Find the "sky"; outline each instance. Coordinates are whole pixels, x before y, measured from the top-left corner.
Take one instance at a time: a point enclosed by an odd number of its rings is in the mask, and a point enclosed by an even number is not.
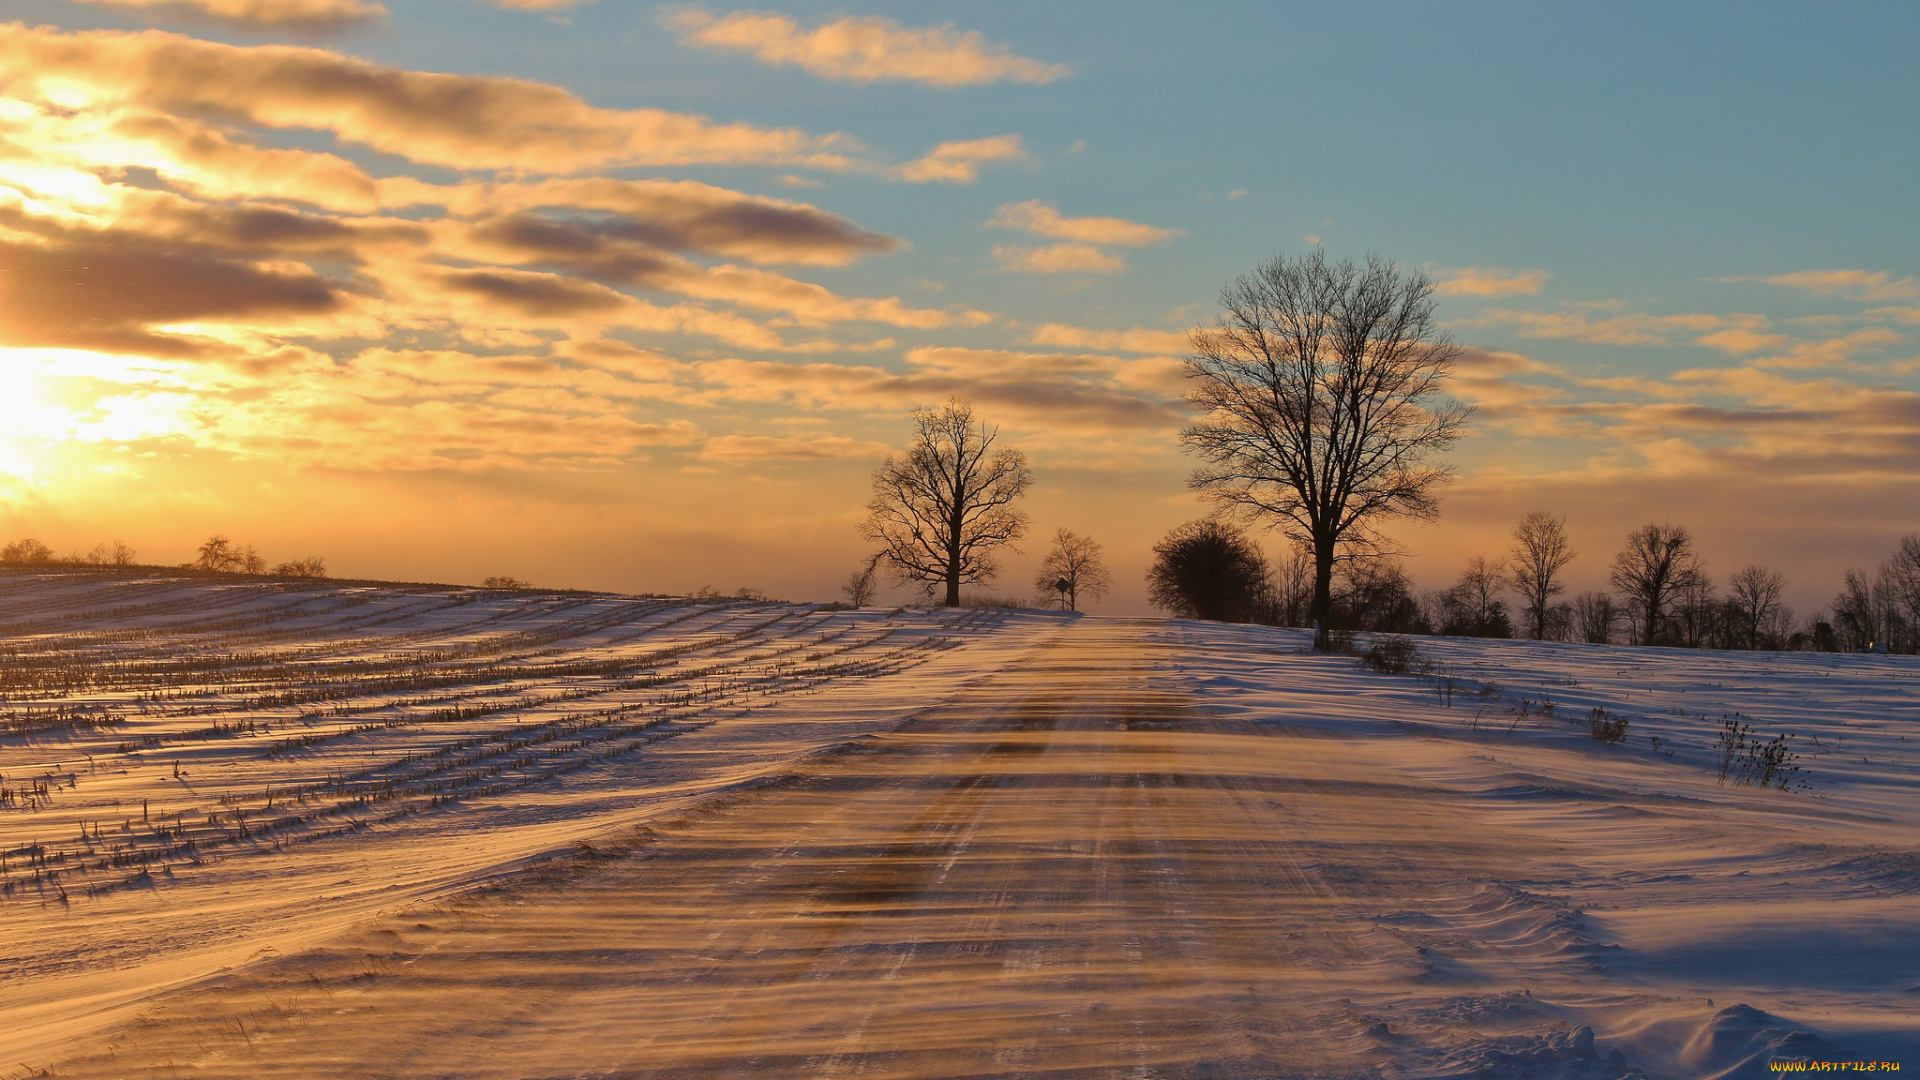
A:
[[[1143,575],[1157,538],[1208,510],[1187,487],[1180,357],[1189,331],[1214,319],[1222,285],[1276,254],[1380,255],[1434,278],[1440,318],[1464,352],[1451,392],[1476,410],[1437,522],[1392,528],[1420,587],[1442,588],[1535,508],[1565,515],[1580,557],[1568,570],[1575,588],[1599,587],[1628,530],[1653,521],[1688,526],[1718,581],[1753,561],[1781,570],[1802,612],[1831,599],[1846,568],[1876,565],[1920,517],[1920,9],[1911,4],[1103,3],[729,7],[586,0],[14,0],[0,26],[0,538],[36,537],[63,553],[121,539],[145,561],[180,563],[215,532],[281,560],[321,554],[336,575],[457,582],[504,574],[552,586],[681,593],[705,586],[827,601],[867,551],[857,532],[875,465],[906,444],[911,409],[960,398],[1032,461],[1031,532],[990,592],[1021,597],[1056,528],[1101,540],[1116,581],[1101,613],[1147,613]]]

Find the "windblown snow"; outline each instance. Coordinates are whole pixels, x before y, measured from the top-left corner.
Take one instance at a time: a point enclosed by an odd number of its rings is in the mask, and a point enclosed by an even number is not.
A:
[[[1724,1077],[1769,1075],[1769,1061],[1920,1062],[1920,665],[1910,656],[1745,653],[1423,638],[1406,674],[1308,653],[1300,631],[1026,612],[867,609],[455,588],[245,582],[105,572],[0,572],[0,1062],[1,1076],[312,1077],[1075,1076],[1178,1077]]]

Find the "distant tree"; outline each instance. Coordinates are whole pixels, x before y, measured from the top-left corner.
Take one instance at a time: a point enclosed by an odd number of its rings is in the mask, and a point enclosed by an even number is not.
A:
[[[23,565],[38,565],[52,562],[54,557],[53,550],[47,545],[36,539],[28,538],[11,543],[0,549],[0,562]]]
[[[275,575],[301,578],[320,579],[328,577],[324,559],[320,556],[311,556],[307,558],[280,563],[270,571]]]
[[[1833,602],[1832,625],[1839,647],[1850,651],[1861,651],[1884,638],[1884,595],[1876,595],[1873,580],[1863,573],[1849,568],[1845,573],[1843,589]]]
[[[998,572],[997,553],[1024,535],[1029,519],[1013,506],[1031,484],[1032,474],[1022,453],[1012,449],[994,449],[998,431],[976,421],[970,405],[951,400],[943,407],[914,410],[914,443],[903,457],[888,457],[872,478],[873,496],[860,531],[864,539],[881,544],[880,557],[896,581],[919,583],[929,595],[944,586],[944,606],[958,606],[960,585],[989,582]]]
[[[1718,598],[1712,578],[1702,568],[1692,581],[1684,582],[1673,590],[1668,623],[1672,643],[1691,648],[1726,646],[1726,605]]]
[[[1077,600],[1082,593],[1097,601],[1105,596],[1111,584],[1111,577],[1102,557],[1103,547],[1090,537],[1083,537],[1061,527],[1056,533],[1053,548],[1041,563],[1033,581],[1038,594],[1057,593],[1069,610],[1077,611]]]
[[[1892,554],[1870,578],[1864,571],[1847,570],[1843,589],[1833,603],[1832,625],[1839,647],[1855,651],[1881,645],[1891,652],[1906,653],[1920,652],[1920,533],[1903,538]]]
[[[1313,550],[1315,576],[1311,615],[1317,627],[1315,649],[1329,649],[1335,562],[1379,549],[1378,520],[1397,515],[1429,520],[1438,514],[1437,488],[1451,477],[1451,470],[1430,461],[1464,434],[1469,407],[1440,398],[1459,353],[1434,320],[1433,282],[1423,273],[1401,273],[1388,261],[1370,254],[1364,268],[1349,260],[1332,264],[1319,249],[1301,256],[1274,258],[1225,286],[1220,297],[1225,310],[1212,330],[1196,331],[1184,368],[1191,386],[1188,398],[1205,416],[1181,433],[1182,446],[1202,461],[1189,484],[1222,507],[1283,530],[1290,539]]]
[[[1574,631],[1581,641],[1594,644],[1611,644],[1614,629],[1620,621],[1612,596],[1604,592],[1588,592],[1576,595],[1571,607],[1571,612]]]
[[[877,555],[866,560],[862,566],[853,571],[841,588],[842,593],[846,596],[848,605],[855,608],[865,607],[874,597],[876,590],[876,569],[879,556]]]
[[[1779,614],[1785,585],[1783,575],[1759,565],[1749,565],[1734,574],[1729,583],[1729,607],[1735,618],[1740,647],[1751,650],[1759,648],[1762,634]]]
[[[1525,601],[1527,635],[1537,640],[1549,637],[1549,610],[1552,598],[1566,590],[1559,573],[1578,555],[1565,534],[1565,519],[1541,510],[1528,513],[1512,530],[1513,545],[1508,556],[1507,582]]]
[[[1413,584],[1403,565],[1396,559],[1378,558],[1346,561],[1337,575],[1333,616],[1335,629],[1391,633],[1430,633],[1433,626],[1413,595]]]
[[[1640,635],[1640,644],[1651,645],[1659,642],[1666,630],[1668,604],[1676,593],[1696,587],[1704,576],[1704,569],[1693,549],[1691,534],[1684,527],[1649,524],[1629,534],[1626,547],[1616,555],[1610,576],[1611,583],[1632,604]]]
[[[1907,653],[1920,652],[1920,534],[1914,534],[1901,539],[1891,557],[1879,568],[1876,583],[1884,597],[1889,646],[1892,651]]]
[[[531,583],[511,576],[487,576],[482,583],[484,588],[514,590],[532,588]]]
[[[1149,602],[1177,617],[1232,622],[1252,622],[1272,591],[1268,567],[1258,547],[1239,529],[1218,519],[1203,519],[1176,527],[1153,549],[1157,558],[1148,572]]]
[[[135,551],[123,542],[117,540],[113,545],[99,544],[86,555],[75,554],[66,561],[84,565],[104,567],[124,567],[133,565],[135,560]]]
[[[1298,544],[1290,544],[1288,556],[1275,566],[1272,621],[1275,626],[1302,627],[1310,625],[1314,582],[1314,564],[1312,552]]]
[[[265,574],[268,569],[268,565],[252,544],[249,544],[239,552],[240,571],[249,574]]]
[[[1566,602],[1552,605],[1546,612],[1547,619],[1541,640],[1558,641],[1570,641],[1574,632],[1575,620],[1573,604]]]
[[[1440,633],[1450,635],[1495,638],[1511,638],[1512,628],[1505,603],[1497,597],[1504,584],[1506,569],[1501,563],[1488,564],[1484,556],[1474,556],[1454,586],[1443,595],[1443,604],[1446,617]]]
[[[246,562],[245,553],[236,547],[228,537],[222,534],[214,534],[199,547],[196,560],[191,566],[196,569],[219,572],[238,572],[245,568]]]

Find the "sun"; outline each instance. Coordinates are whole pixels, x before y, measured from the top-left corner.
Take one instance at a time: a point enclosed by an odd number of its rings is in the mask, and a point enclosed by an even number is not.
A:
[[[38,353],[25,350],[0,349],[0,476],[30,484],[44,473],[52,448],[65,438],[71,422],[70,412],[52,399],[44,373],[44,362]]]

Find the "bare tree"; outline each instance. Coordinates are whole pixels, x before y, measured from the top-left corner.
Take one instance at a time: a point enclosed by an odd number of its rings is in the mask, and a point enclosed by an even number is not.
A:
[[[0,551],[0,562],[27,565],[38,565],[52,562],[54,558],[53,548],[36,539],[28,538],[5,545]]]
[[[105,567],[125,567],[134,565],[136,551],[122,541],[116,541],[111,547],[103,542],[99,544],[86,555],[75,554],[68,561],[85,565]]]
[[[876,590],[876,568],[880,556],[876,555],[867,559],[860,567],[853,571],[841,588],[842,593],[846,596],[848,605],[855,608],[865,607],[872,600]]]
[[[1050,592],[1059,593],[1069,610],[1077,611],[1077,598],[1083,593],[1096,600],[1105,597],[1111,584],[1111,577],[1102,557],[1102,545],[1089,537],[1083,537],[1061,527],[1056,533],[1053,547],[1041,564],[1034,579],[1036,591],[1043,595]]]
[[[1345,561],[1336,576],[1332,625],[1335,629],[1391,633],[1431,633],[1432,627],[1415,596],[1412,580],[1399,560],[1391,558]]]
[[[1537,640],[1549,638],[1549,612],[1552,598],[1566,590],[1559,573],[1579,554],[1572,547],[1565,533],[1565,518],[1555,516],[1545,511],[1534,511],[1527,514],[1512,530],[1513,545],[1509,553],[1510,567],[1506,579],[1509,585],[1525,599],[1528,636]]]
[[[1182,444],[1202,460],[1189,485],[1216,503],[1280,529],[1315,553],[1313,608],[1316,649],[1328,650],[1334,563],[1379,550],[1378,518],[1400,515],[1429,520],[1438,515],[1437,487],[1452,477],[1451,469],[1430,462],[1464,433],[1469,407],[1440,398],[1459,351],[1440,331],[1434,316],[1433,283],[1424,273],[1400,273],[1391,262],[1371,254],[1363,268],[1349,259],[1333,263],[1320,248],[1301,256],[1274,258],[1224,287],[1216,328],[1194,332],[1184,370],[1191,383],[1189,399],[1206,417],[1181,433]]]
[[[1154,549],[1156,560],[1148,572],[1149,601],[1177,617],[1232,622],[1253,622],[1271,594],[1270,572],[1258,546],[1234,525],[1214,519],[1202,519],[1174,528]]]
[[[921,408],[912,414],[916,430],[912,447],[902,458],[889,457],[874,474],[867,518],[860,527],[862,537],[881,545],[879,556],[899,583],[919,582],[929,594],[944,584],[944,606],[958,606],[960,585],[990,581],[998,571],[996,552],[1024,535],[1029,519],[1012,505],[1033,481],[1024,455],[1015,449],[993,449],[998,431],[975,421],[970,405],[951,400],[939,409]]]
[[[1483,556],[1474,556],[1454,586],[1443,594],[1442,601],[1445,618],[1440,632],[1449,635],[1500,638],[1512,637],[1511,625],[1504,602],[1497,598],[1507,577],[1504,565],[1500,563],[1489,565]]]
[[[1736,573],[1729,582],[1729,604],[1738,621],[1737,631],[1749,650],[1758,648],[1763,630],[1771,626],[1779,614],[1785,582],[1781,574],[1758,565],[1749,565]]]
[[[224,534],[214,534],[198,548],[196,561],[191,565],[197,569],[221,572],[238,572],[245,567],[245,554]]]
[[[328,577],[324,559],[320,556],[311,556],[307,558],[280,563],[273,568],[271,572],[276,575],[302,578],[321,579]]]
[[[1616,555],[1610,577],[1613,586],[1627,597],[1634,608],[1642,645],[1652,645],[1659,640],[1665,628],[1667,606],[1674,594],[1697,588],[1704,580],[1704,567],[1693,550],[1691,534],[1684,527],[1649,524],[1629,534],[1626,547]]]
[[[1291,544],[1288,556],[1275,565],[1274,608],[1273,616],[1275,624],[1290,627],[1301,627],[1309,624],[1314,581],[1314,565],[1312,552],[1298,544]]]
[[[1611,644],[1614,628],[1620,620],[1612,597],[1604,592],[1595,591],[1581,594],[1575,597],[1572,606],[1572,617],[1581,641],[1596,644]]]
[[[1880,568],[1876,578],[1876,586],[1882,594],[1887,616],[1889,646],[1893,651],[1907,653],[1920,652],[1920,534],[1912,534],[1902,539],[1891,556]]]

